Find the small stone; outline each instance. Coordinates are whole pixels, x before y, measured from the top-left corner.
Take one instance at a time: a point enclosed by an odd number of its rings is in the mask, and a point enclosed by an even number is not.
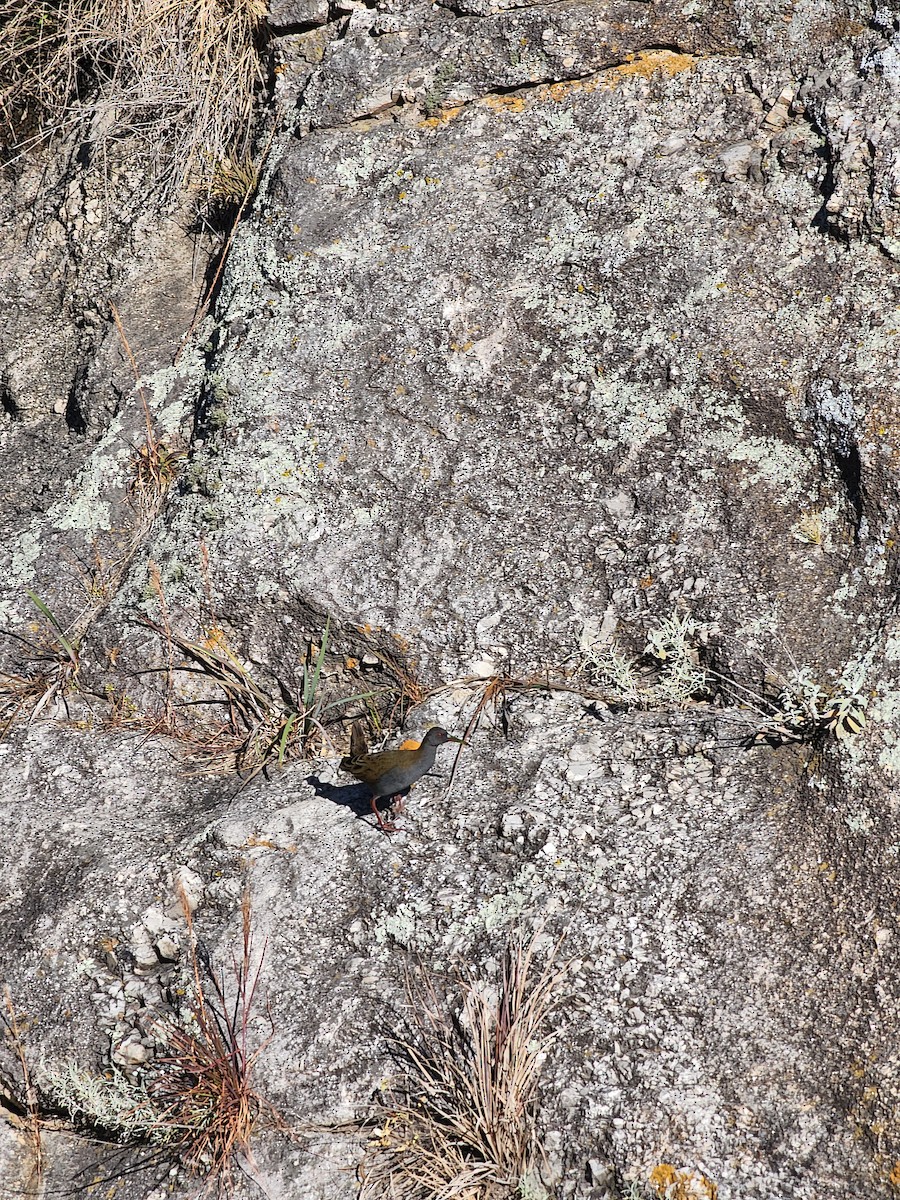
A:
[[[112,1053],[112,1062],[124,1067],[133,1067],[145,1064],[152,1056],[152,1051],[142,1044],[137,1033],[133,1032]]]
[[[571,747],[569,753],[569,757],[572,761],[577,762],[587,761],[591,754],[593,747],[590,743],[579,743]]]
[[[600,504],[609,514],[615,517],[629,517],[633,515],[635,508],[635,502],[633,496],[624,491],[619,491],[600,500]]]
[[[514,839],[521,834],[524,827],[524,821],[520,814],[516,813],[505,813],[502,819],[501,828],[501,836],[507,839]]]
[[[730,145],[720,153],[720,160],[723,170],[723,177],[726,182],[735,182],[747,178],[756,149],[751,142],[746,141]]]
[[[602,1187],[610,1184],[613,1180],[613,1173],[608,1165],[603,1163],[598,1159],[592,1158],[588,1160],[586,1173],[591,1184],[596,1187]]]
[[[477,678],[484,679],[490,678],[497,674],[497,665],[493,660],[487,659],[480,659],[472,661],[469,665],[469,673]]]
[[[677,153],[685,148],[688,143],[688,132],[684,130],[679,130],[672,133],[660,146],[658,151],[661,156],[668,156]]]
[[[172,962],[177,960],[180,952],[177,944],[168,934],[164,934],[155,941],[155,947],[158,954],[161,959]]]
[[[585,780],[592,774],[592,764],[587,762],[571,762],[565,772],[567,780],[571,782],[580,782]]]
[[[181,866],[175,872],[173,878],[173,889],[176,898],[175,903],[168,909],[169,915],[179,915],[182,910],[182,897],[190,913],[194,913],[202,901],[204,889],[203,881],[199,875],[186,866]]]
[[[794,90],[790,87],[785,87],[766,115],[763,124],[769,129],[775,131],[783,128],[788,124],[790,106],[794,97]]]
[[[170,932],[177,927],[175,921],[171,918],[166,916],[161,909],[155,906],[150,906],[143,915],[143,924],[152,938],[164,932]]]
[[[545,1135],[544,1142],[545,1157],[539,1169],[540,1179],[544,1186],[551,1190],[555,1189],[562,1180],[564,1171],[562,1148],[562,1135],[557,1131],[551,1130]]]
[[[140,969],[146,969],[156,966],[158,962],[157,954],[152,945],[149,933],[142,924],[137,924],[131,929],[130,946],[135,966]]]

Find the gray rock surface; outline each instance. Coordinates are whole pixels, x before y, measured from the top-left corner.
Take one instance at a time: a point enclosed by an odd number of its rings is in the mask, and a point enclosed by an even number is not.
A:
[[[256,1010],[257,1084],[300,1134],[263,1133],[239,1188],[276,1197],[349,1198],[363,1139],[336,1130],[367,1113],[392,1067],[387,1030],[404,1020],[404,969],[446,976],[458,960],[490,979],[508,935],[542,931],[541,957],[564,931],[565,978],[540,1091],[547,1194],[588,1198],[663,1195],[661,1163],[717,1184],[720,1200],[888,1200],[900,1178],[897,896],[900,646],[896,603],[900,208],[900,22],[888,8],[808,0],[781,11],[757,3],[356,4],[272,6],[277,104],[284,120],[257,197],[238,228],[213,310],[172,366],[200,293],[183,236],[172,222],[110,232],[82,190],[39,247],[8,224],[3,236],[13,267],[4,355],[2,611],[9,674],[19,679],[56,633],[25,590],[82,637],[77,687],[48,698],[30,725],[26,705],[1,746],[7,826],[0,963],[44,1095],[61,1063],[134,1071],[158,1052],[151,1023],[183,981],[188,941],[175,884],[193,896],[195,926],[217,965],[227,966],[240,939],[242,890],[249,887],[271,1025]],[[224,646],[270,695],[296,691],[328,620],[323,689],[329,703],[378,686],[384,721],[404,687],[408,731],[467,728],[492,676],[520,680],[474,729],[448,792],[450,753],[417,789],[393,838],[377,833],[360,792],[335,770],[349,730],[328,722],[323,757],[245,779],[187,771],[181,745],[158,734],[166,703],[222,700],[209,675],[165,674],[179,645]],[[146,420],[107,308],[114,288],[157,436],[177,463],[168,493],[142,505],[134,474]],[[47,1194],[90,1170],[115,1172],[118,1152],[78,1140],[64,1122],[46,1134]],[[22,1189],[22,1071],[8,1037],[0,1064],[11,1115],[0,1131],[3,1186]],[[122,1197],[156,1194],[155,1163],[119,1181]],[[26,176],[4,199],[10,213],[27,198]],[[677,689],[678,668],[703,685]]]

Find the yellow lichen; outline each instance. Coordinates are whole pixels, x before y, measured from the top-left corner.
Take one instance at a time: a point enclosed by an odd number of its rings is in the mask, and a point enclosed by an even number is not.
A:
[[[677,1170],[670,1164],[662,1163],[653,1168],[648,1178],[648,1182],[655,1191],[660,1200],[717,1200],[718,1190],[716,1184],[706,1179],[703,1175],[690,1170]]]
[[[523,97],[518,95],[490,95],[484,97],[481,102],[484,107],[487,107],[495,111],[522,112],[525,108],[525,101]]]
[[[607,86],[614,87],[623,78],[633,75],[649,78],[655,71],[662,71],[670,77],[687,70],[692,70],[698,61],[696,55],[682,54],[667,50],[653,50],[651,51],[642,51],[630,56],[624,63],[606,72],[605,81]]]
[[[825,530],[822,512],[810,511],[802,514],[795,528],[793,536],[798,540],[813,545],[822,546],[825,541]]]
[[[418,123],[418,128],[429,128],[434,129],[446,124],[457,117],[463,110],[464,105],[459,105],[454,107],[439,109],[434,115],[423,120]]]
[[[583,80],[576,79],[558,82],[544,86],[538,89],[538,95],[540,99],[549,99],[556,102],[560,102],[575,92],[581,92],[590,93],[598,88],[600,80],[596,77]]]

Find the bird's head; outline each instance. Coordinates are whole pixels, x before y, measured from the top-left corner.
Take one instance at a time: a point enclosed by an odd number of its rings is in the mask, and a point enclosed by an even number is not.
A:
[[[450,735],[443,727],[437,726],[429,729],[426,733],[422,744],[434,745],[435,746],[450,742],[465,744],[464,739]]]

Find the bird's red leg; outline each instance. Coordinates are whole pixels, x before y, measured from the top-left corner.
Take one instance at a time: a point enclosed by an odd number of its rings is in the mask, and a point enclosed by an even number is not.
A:
[[[386,833],[390,833],[395,831],[395,827],[390,821],[385,821],[378,807],[377,798],[373,797],[371,801],[372,810],[377,820],[379,828]]]

